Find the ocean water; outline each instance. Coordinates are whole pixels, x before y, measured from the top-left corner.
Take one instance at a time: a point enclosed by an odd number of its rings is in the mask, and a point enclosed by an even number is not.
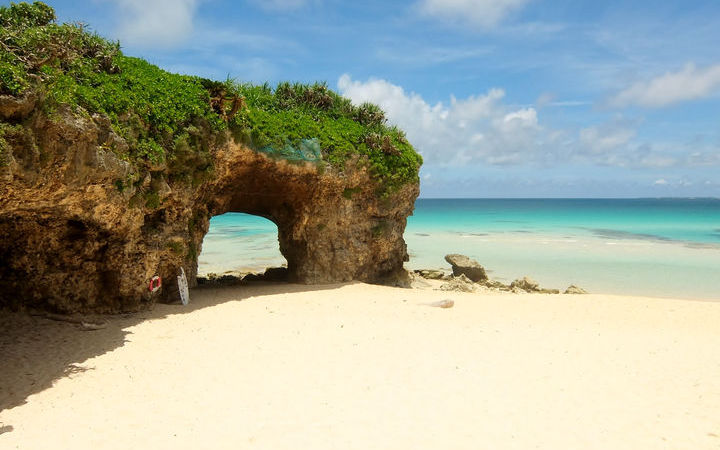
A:
[[[449,253],[463,253],[475,259],[485,266],[492,278],[505,282],[524,276],[531,276],[545,287],[563,289],[570,284],[576,284],[592,292],[688,298],[720,299],[720,199],[417,199],[414,215],[409,218],[405,236],[410,256],[407,269],[430,268],[450,269],[443,256]],[[257,270],[286,262],[279,253],[276,226],[266,219],[242,214],[228,214],[212,218],[210,231],[205,239],[199,261],[201,273],[237,270]]]
[[[269,220],[258,216],[236,213],[227,213],[222,215],[211,218],[209,230],[203,241],[201,254],[198,259],[198,274],[203,275],[210,273],[221,274],[227,272],[260,272],[269,267],[277,267],[287,263],[279,250],[277,226]]]

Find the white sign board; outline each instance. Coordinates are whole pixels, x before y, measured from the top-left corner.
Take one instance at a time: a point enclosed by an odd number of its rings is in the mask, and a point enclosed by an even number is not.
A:
[[[177,276],[179,293],[181,302],[184,305],[188,305],[190,300],[189,295],[188,285],[185,273],[184,268],[180,267],[180,276]]]

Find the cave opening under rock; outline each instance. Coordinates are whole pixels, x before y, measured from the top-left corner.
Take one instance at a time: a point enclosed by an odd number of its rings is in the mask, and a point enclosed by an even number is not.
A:
[[[230,212],[211,218],[209,229],[203,240],[202,249],[198,259],[198,277],[213,278],[228,275],[238,276],[248,273],[261,273],[271,267],[287,267],[287,261],[281,253],[279,247],[277,224],[268,219],[260,216],[243,213]]]

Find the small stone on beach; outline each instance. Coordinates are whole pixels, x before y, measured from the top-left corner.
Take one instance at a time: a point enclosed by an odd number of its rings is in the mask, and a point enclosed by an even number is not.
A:
[[[574,285],[570,285],[565,291],[564,294],[588,294],[588,292],[582,288],[579,287]]]

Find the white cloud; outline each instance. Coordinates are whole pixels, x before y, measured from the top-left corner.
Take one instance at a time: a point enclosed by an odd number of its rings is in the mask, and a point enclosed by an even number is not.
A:
[[[687,158],[688,165],[697,167],[706,166],[711,166],[720,165],[720,147],[711,147],[702,149],[701,151],[691,151]],[[692,150],[696,150],[697,146],[695,144]]]
[[[408,93],[401,87],[380,79],[371,79],[365,82],[355,81],[347,73],[338,80],[338,87],[341,93],[357,104],[368,101],[380,105],[385,111],[389,121],[405,130],[410,141],[423,155],[427,162],[444,163],[459,165],[475,162],[497,165],[516,164],[533,160],[546,160],[549,152],[544,150],[552,143],[558,143],[561,135],[543,129],[539,123],[536,110],[532,108],[515,109],[501,103],[505,93],[500,89],[492,89],[483,95],[459,99],[452,97],[447,105],[441,102],[431,105],[416,93]]]
[[[421,67],[451,63],[466,60],[470,60],[487,55],[492,51],[490,47],[475,47],[471,48],[455,47],[432,47],[415,43],[402,43],[392,42],[379,49],[376,54],[379,59],[396,64],[406,66],[419,66]]]
[[[685,188],[690,187],[696,184],[696,182],[688,179],[685,177],[673,177],[668,179],[664,178],[660,178],[655,181],[651,184],[656,187],[671,188],[675,190],[679,188]]]
[[[651,80],[639,82],[618,93],[610,99],[609,104],[614,107],[637,106],[652,108],[662,107],[675,103],[703,98],[720,91],[720,64],[713,65],[699,70],[694,64],[688,64],[682,70],[675,72],[668,72]]]
[[[533,108],[526,108],[506,114],[503,119],[503,126],[510,128],[508,129],[517,128],[537,128],[538,126],[537,111]]]
[[[600,165],[630,168],[661,169],[690,165],[686,156],[686,147],[665,143],[637,143],[637,128],[640,123],[639,121],[620,118],[616,118],[610,122],[581,129],[578,134],[577,151],[573,153],[573,158],[579,161],[584,160]]]
[[[634,129],[624,124],[613,123],[600,126],[589,127],[581,129],[579,133],[579,141],[583,149],[583,153],[596,154],[606,154],[625,146],[634,138],[636,133]]]
[[[118,0],[114,2],[119,11],[118,33],[122,43],[133,46],[144,47],[171,47],[180,43],[189,37],[193,30],[193,21],[199,0]]]
[[[281,12],[292,11],[299,9],[307,4],[309,0],[249,0],[250,3],[267,11],[277,12]]]
[[[530,0],[421,0],[417,5],[421,14],[433,18],[439,18],[445,20],[464,22],[484,29],[488,29],[497,25],[511,13],[522,8]]]
[[[650,153],[652,154],[647,154],[640,157],[637,162],[637,165],[647,168],[668,168],[676,166],[681,164],[686,165],[687,161],[682,161],[676,157],[668,154],[654,154]]]
[[[554,101],[556,97],[553,93],[546,92],[539,95],[535,102],[535,104],[538,108],[542,108],[550,104]]]
[[[549,166],[572,164],[654,170],[683,167],[714,167],[720,165],[720,151],[717,146],[692,143],[658,143],[638,142],[638,129],[643,120],[618,116],[607,122],[576,130],[553,129],[543,125],[537,109],[530,107],[520,108],[503,103],[505,92],[501,89],[492,89],[481,95],[459,99],[451,96],[449,102],[430,104],[417,93],[405,91],[402,87],[381,79],[355,81],[347,73],[338,79],[339,92],[357,104],[368,101],[377,104],[384,110],[389,121],[405,131],[410,141],[423,156],[427,164],[459,167],[512,165],[525,166],[541,165]]]
[[[555,107],[574,107],[587,106],[591,104],[591,102],[582,100],[556,100],[556,97],[553,93],[546,92],[539,95],[534,104],[538,107],[536,108]]]

